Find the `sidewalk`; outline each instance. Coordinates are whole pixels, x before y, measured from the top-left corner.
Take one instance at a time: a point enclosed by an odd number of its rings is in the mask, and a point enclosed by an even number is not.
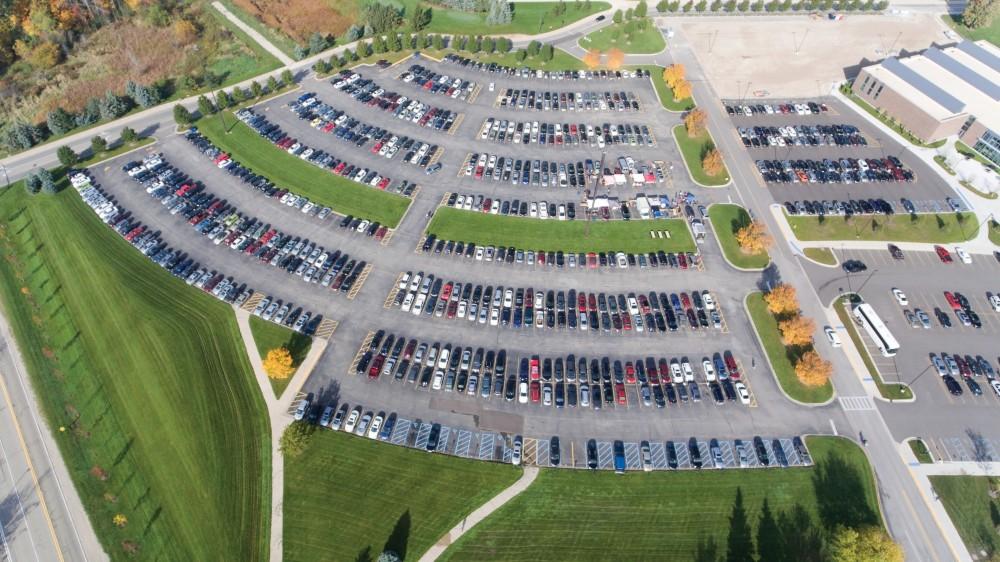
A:
[[[211,6],[249,36],[262,47],[281,62],[285,66],[293,65],[294,61],[257,31],[245,23],[218,1],[214,1]]]

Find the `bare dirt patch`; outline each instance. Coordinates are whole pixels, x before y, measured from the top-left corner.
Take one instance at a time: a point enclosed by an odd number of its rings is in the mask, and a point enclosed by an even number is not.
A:
[[[313,32],[318,32],[338,36],[355,22],[355,16],[360,12],[356,0],[339,0],[332,2],[325,0],[233,0],[237,6],[269,27],[275,28],[299,43],[305,43]]]

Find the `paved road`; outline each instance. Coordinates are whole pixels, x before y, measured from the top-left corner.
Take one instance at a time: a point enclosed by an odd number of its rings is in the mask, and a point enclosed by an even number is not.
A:
[[[6,320],[0,316],[0,526],[0,560],[73,561],[95,562],[107,559],[91,526],[54,441],[39,414],[19,352],[11,346],[12,338]]]

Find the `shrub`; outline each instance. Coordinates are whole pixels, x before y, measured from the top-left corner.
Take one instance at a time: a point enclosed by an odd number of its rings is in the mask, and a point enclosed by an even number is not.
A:
[[[68,167],[76,164],[79,160],[79,156],[72,148],[67,145],[63,145],[58,148],[57,153],[57,158],[62,165]]]

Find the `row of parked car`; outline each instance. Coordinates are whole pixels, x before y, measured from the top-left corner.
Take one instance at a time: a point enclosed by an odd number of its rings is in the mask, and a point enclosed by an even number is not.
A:
[[[396,78],[406,83],[411,83],[432,94],[445,96],[467,102],[477,86],[475,82],[456,77],[450,77],[418,64],[413,64]]]
[[[449,54],[442,60],[449,63],[455,64],[464,68],[514,77],[533,79],[574,80],[592,80],[596,79],[611,80],[638,78],[650,78],[650,72],[644,69],[632,70],[539,70],[523,67],[513,67],[496,63],[482,62],[455,54]]]
[[[360,350],[354,373],[375,380],[380,378],[413,384],[414,388],[457,393],[485,399],[502,396],[506,401],[524,404],[531,402],[560,409],[577,406],[599,410],[604,406],[626,407],[632,405],[663,408],[669,403],[701,402],[703,383],[717,405],[728,400],[750,404],[751,398],[735,358],[729,351],[702,358],[697,369],[687,358],[648,357],[634,361],[570,356],[543,359],[536,355],[508,359],[508,351],[455,346],[449,343],[423,342],[379,330],[367,345]],[[628,388],[635,389],[630,402]]]
[[[930,363],[945,384],[947,390],[953,395],[958,396],[963,394],[963,390],[957,379],[962,379],[973,395],[979,396],[983,394],[981,386],[974,378],[982,376],[999,398],[1000,396],[1000,382],[996,378],[996,373],[989,361],[980,355],[976,356],[944,353],[929,353]]]
[[[807,125],[783,126],[779,127],[771,126],[739,127],[738,132],[745,147],[757,148],[795,146],[867,146],[867,141],[858,128],[851,125],[839,124],[835,125]]]
[[[728,103],[724,104],[727,114],[731,116],[742,117],[749,117],[755,115],[794,115],[807,116],[820,114],[828,111],[828,107],[826,104],[809,101],[805,102],[770,104]]]
[[[812,160],[756,160],[756,167],[767,183],[859,183],[912,182],[915,175],[909,170],[893,155],[886,158],[854,159],[855,158]]]
[[[610,252],[568,253],[561,251],[524,250],[513,247],[478,246],[474,243],[439,239],[433,234],[426,237],[421,245],[421,252],[449,255],[488,262],[544,266],[595,269],[616,269],[625,270],[630,268],[667,267],[684,270],[701,268],[701,255],[693,252],[670,252],[660,251],[643,254],[636,254],[621,252]]]
[[[236,116],[259,134],[273,143],[276,147],[337,175],[371,187],[408,196],[412,195],[416,186],[405,181],[393,185],[390,177],[382,175],[377,171],[353,164],[337,157],[322,150],[309,147],[284,133],[279,127],[249,108],[245,108],[236,112]]]
[[[638,97],[632,91],[576,92],[567,92],[545,91],[530,89],[508,88],[498,94],[497,103],[499,107],[522,110],[551,111],[640,111],[641,105]]]
[[[339,250],[328,250],[306,239],[284,233],[271,225],[241,212],[238,208],[207,191],[203,185],[169,164],[159,155],[149,155],[141,162],[133,161],[123,165],[123,170],[173,215],[181,215],[196,232],[204,236],[218,246],[224,246],[300,277],[303,281],[317,284],[345,293],[350,291],[366,264]]]
[[[361,148],[371,143],[370,153],[390,159],[402,154],[402,163],[426,168],[439,149],[437,145],[432,145],[405,135],[399,135],[380,127],[368,124],[319,100],[314,93],[303,99],[302,95],[288,104],[289,109],[301,119],[309,122],[312,127]]]
[[[576,216],[576,206],[575,202],[558,203],[543,201],[530,201],[494,199],[484,195],[467,195],[451,193],[447,200],[446,205],[453,208],[506,216],[520,216],[543,219],[574,220]]]
[[[367,106],[391,113],[395,117],[421,126],[443,131],[449,132],[460,114],[447,109],[435,107],[392,91],[387,91],[371,79],[365,79],[357,72],[346,69],[341,71],[331,82],[335,89],[342,91],[357,101]]]
[[[631,156],[621,156],[615,161],[608,161],[602,170],[600,161],[588,159],[566,162],[559,162],[535,159],[523,159],[484,153],[471,153],[461,167],[460,174],[479,180],[487,180],[509,182],[513,185],[544,187],[560,187],[583,188],[587,186],[588,179],[600,178],[604,186],[624,186],[629,183],[634,187],[665,181],[665,174],[661,166],[655,163],[634,160]]]
[[[480,139],[505,144],[532,144],[563,147],[571,147],[588,146],[602,149],[609,145],[648,146],[652,148],[656,144],[654,136],[647,125],[619,124],[609,124],[589,125],[582,123],[550,123],[535,121],[517,121],[490,117],[485,120],[479,134]]]
[[[606,294],[601,292],[543,290],[530,288],[496,286],[448,281],[432,274],[404,272],[399,280],[393,304],[404,313],[466,320],[484,325],[520,328],[553,328],[609,333],[663,333],[675,331],[686,321],[692,330],[722,327],[721,314],[711,293],[706,290],[668,294],[664,292]]]
[[[790,202],[784,202],[784,206],[789,215],[836,215],[847,216],[868,214],[885,215],[895,215],[895,208],[887,200],[880,198],[874,199],[854,199],[842,201],[838,200],[806,200]]]

